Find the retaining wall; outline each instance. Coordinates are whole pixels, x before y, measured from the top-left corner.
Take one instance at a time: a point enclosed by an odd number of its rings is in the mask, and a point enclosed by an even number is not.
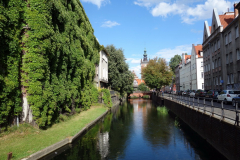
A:
[[[227,158],[232,160],[236,160],[240,159],[240,127],[233,125],[234,124],[228,122],[198,111],[196,109],[190,108],[182,104],[172,101],[168,99],[164,99],[155,95],[153,95],[153,101],[159,104],[159,105],[163,105],[163,104],[194,130],[196,132],[202,137],[207,140],[210,144]]]

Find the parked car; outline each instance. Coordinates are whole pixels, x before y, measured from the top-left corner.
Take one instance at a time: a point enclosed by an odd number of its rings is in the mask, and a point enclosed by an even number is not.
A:
[[[197,91],[193,90],[192,90],[189,95],[189,97],[195,97],[195,92]]]
[[[212,100],[215,101],[213,100],[217,101],[218,98],[216,97],[219,95],[220,91],[216,90],[209,90],[206,94],[205,96],[206,100]]]
[[[240,107],[240,95],[239,95],[236,97],[232,98],[232,106],[235,107],[236,101],[238,103],[238,107]]]
[[[186,96],[187,92],[187,90],[186,90],[181,93],[183,94],[181,95]]]
[[[186,92],[186,96],[190,96],[189,95],[191,92],[191,90],[187,90]]]
[[[184,91],[180,91],[179,90],[178,95],[182,95],[182,92]]]
[[[223,90],[223,92],[222,90],[218,96],[217,95],[218,101],[219,102],[223,101],[225,103],[223,104],[228,104],[229,103],[233,101],[231,100],[235,97],[239,97],[238,96],[240,93],[240,91],[238,90]]]
[[[195,98],[204,98],[206,93],[206,91],[201,89],[200,89],[196,91],[195,94]]]

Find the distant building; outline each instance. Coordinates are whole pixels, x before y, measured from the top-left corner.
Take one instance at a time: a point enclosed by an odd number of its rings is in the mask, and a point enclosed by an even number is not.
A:
[[[240,45],[239,34],[239,18],[238,14],[240,6],[239,2],[238,4],[234,4],[234,12],[227,12],[222,15],[218,15],[217,9],[213,9],[212,22],[212,26],[208,26],[208,22],[206,21],[204,22],[203,47],[203,52],[204,74],[204,88],[208,90],[209,89],[220,89],[218,90],[227,89],[240,89],[240,56],[239,49]]]
[[[176,66],[175,69],[175,80],[176,90],[178,91],[182,90],[180,88],[180,79],[179,68],[180,64]]]
[[[101,50],[99,54],[100,54],[100,59],[99,64],[96,64],[95,67],[95,75],[94,82],[97,88],[105,88],[107,87],[108,79],[108,56],[109,56],[106,50],[104,49],[105,50]]]
[[[190,71],[191,67],[191,55],[185,55],[185,53],[182,53],[182,60],[180,65],[179,66],[180,83],[180,90],[190,90],[191,88],[191,69]]]
[[[134,75],[134,79],[133,86],[134,90],[136,91],[138,87],[141,83],[145,83],[144,80],[138,78],[138,77],[134,71],[132,71],[133,75]]]
[[[203,62],[203,58],[202,45],[200,45],[200,44],[196,46],[194,44],[192,45],[191,60],[191,64],[190,73],[191,71],[190,78],[191,79],[190,86],[190,90],[204,89],[204,75]]]
[[[143,79],[142,75],[142,71],[144,67],[146,67],[149,62],[149,60],[147,58],[147,53],[145,52],[147,52],[145,48],[143,56],[143,61],[142,58],[140,63],[141,67],[141,79]]]

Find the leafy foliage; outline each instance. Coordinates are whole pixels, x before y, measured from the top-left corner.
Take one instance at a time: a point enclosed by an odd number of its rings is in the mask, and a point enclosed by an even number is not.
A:
[[[149,95],[145,95],[141,97],[144,99],[150,99],[150,96]]]
[[[104,101],[104,103],[107,107],[111,108],[112,107],[112,103],[110,91],[107,89],[102,89],[101,92],[103,92],[103,97],[102,97]]]
[[[125,94],[123,93],[132,93],[133,91],[133,85],[134,76],[130,70],[129,72],[129,67],[127,63],[125,62],[125,58],[122,49],[116,49],[115,46],[111,45],[107,45],[106,49],[110,56],[109,55],[108,68],[108,84],[113,90],[118,91],[121,95],[121,96]]]
[[[22,24],[24,5],[23,0],[10,0],[6,1],[0,1],[0,47],[0,105],[0,127],[5,127],[7,123],[11,123],[13,117],[20,114],[22,110],[21,103],[20,78],[20,74],[19,69],[21,65],[21,46],[20,42],[21,36]]]
[[[148,64],[145,68],[143,68],[142,72],[143,78],[147,86],[148,86],[151,88],[155,88],[159,89],[163,86],[168,85],[171,83],[172,79],[173,73],[170,69],[170,68],[167,64],[166,60],[162,58],[157,58],[157,57],[155,58],[150,60]]]
[[[173,72],[175,72],[175,68],[181,61],[181,56],[180,55],[176,55],[170,59],[169,65],[171,68]]]
[[[95,74],[95,64],[99,63],[99,56],[100,46],[94,35],[92,27],[79,0],[29,0],[26,2],[23,0],[10,0],[6,2],[0,2],[0,37],[5,40],[0,42],[5,47],[0,49],[1,58],[0,69],[0,112],[0,124],[7,123],[7,118],[21,113],[21,91],[26,93],[28,101],[33,112],[34,118],[40,127],[44,127],[50,125],[58,118],[60,113],[67,112],[74,112],[75,108],[88,109],[94,100],[93,81]]]
[[[138,87],[138,90],[141,91],[149,91],[149,88],[144,84],[146,83],[140,83]]]

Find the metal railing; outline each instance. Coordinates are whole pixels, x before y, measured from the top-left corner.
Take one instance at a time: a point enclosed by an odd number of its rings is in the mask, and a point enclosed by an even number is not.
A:
[[[199,97],[195,99],[196,98],[192,98],[185,96],[171,94],[153,93],[154,94],[159,97],[163,97],[163,98],[171,100],[180,104],[182,104],[194,109],[201,111],[205,113],[209,113],[211,117],[212,116],[219,116],[221,120],[225,120],[228,119],[233,121],[235,122],[234,126],[235,125],[239,126],[239,115],[238,102],[235,102],[235,108],[232,107],[232,108],[224,106],[223,101],[221,101],[221,105],[219,106],[214,105],[213,99],[209,98],[201,98],[203,99],[201,103]],[[206,100],[210,100],[210,104],[208,103],[207,105]]]

